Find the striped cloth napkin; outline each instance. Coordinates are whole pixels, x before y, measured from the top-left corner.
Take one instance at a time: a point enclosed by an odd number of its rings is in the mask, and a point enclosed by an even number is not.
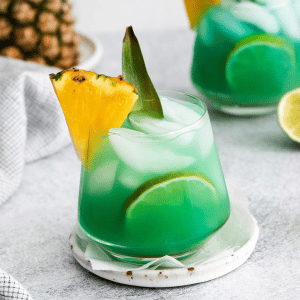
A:
[[[57,73],[58,69],[47,67],[33,63],[8,58],[4,57],[0,57],[0,205],[6,201],[16,190],[21,182],[24,164],[51,155],[67,145],[71,142],[64,117],[49,78],[49,73]],[[0,299],[31,299],[25,290],[10,276],[0,270]]]

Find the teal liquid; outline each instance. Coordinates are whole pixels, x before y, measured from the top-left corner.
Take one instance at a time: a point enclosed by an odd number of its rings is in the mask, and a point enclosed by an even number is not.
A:
[[[197,34],[194,47],[194,54],[191,73],[192,81],[196,88],[203,93],[209,98],[216,108],[223,106],[260,107],[276,106],[283,95],[287,92],[299,86],[300,82],[299,78],[300,70],[299,60],[300,50],[300,45],[299,40],[294,40],[289,37],[280,29],[276,36],[282,37],[293,48],[296,64],[288,70],[284,69],[280,70],[280,60],[275,57],[270,58],[269,73],[264,70],[259,64],[255,64],[255,72],[242,78],[246,81],[254,80],[254,88],[248,88],[236,90],[230,85],[226,71],[226,66],[229,57],[237,43],[248,37],[266,34],[262,29],[252,24],[240,20],[231,13],[228,7],[215,7],[210,10],[202,19],[197,28]],[[260,72],[268,73],[260,80],[257,79]]]
[[[194,249],[225,223],[230,214],[230,205],[222,171],[209,120],[206,113],[206,124],[200,128],[184,133],[173,139],[159,139],[152,143],[144,141],[133,141],[129,139],[121,144],[123,148],[121,153],[107,136],[90,173],[83,169],[82,170],[79,205],[79,223],[82,230],[90,237],[110,251],[123,255],[139,257],[153,257],[167,255],[177,255]],[[203,175],[211,181],[215,187],[216,195],[213,199],[207,199],[205,194],[195,194],[187,188],[187,200],[178,205],[171,201],[170,206],[158,207],[147,219],[142,216],[150,213],[145,206],[145,213],[136,216],[138,226],[133,227],[128,226],[124,204],[127,198],[138,188],[150,180],[169,173],[178,172],[191,172]],[[171,156],[175,158],[171,164],[164,165],[166,159]],[[127,121],[124,127],[131,128]]]

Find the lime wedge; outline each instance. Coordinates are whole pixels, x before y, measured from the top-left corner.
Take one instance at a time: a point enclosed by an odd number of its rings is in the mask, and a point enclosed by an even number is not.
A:
[[[260,35],[255,35],[242,39],[234,48],[231,52],[227,60],[226,67],[226,78],[229,86],[235,93],[250,94],[269,94],[274,95],[282,93],[283,90],[287,90],[291,83],[291,75],[294,74],[296,63],[296,58],[293,44],[281,37],[265,34]]]
[[[216,189],[213,183],[207,178],[204,175],[192,172],[177,172],[165,175],[147,182],[138,188],[127,200],[124,205],[125,211],[125,227],[132,240],[145,244],[161,245],[166,244],[173,244],[193,239],[198,241],[205,237],[223,223],[228,215],[224,216],[223,208],[218,199]]]
[[[278,117],[279,123],[284,132],[294,141],[300,143],[300,87],[290,92],[283,96],[278,106]]]

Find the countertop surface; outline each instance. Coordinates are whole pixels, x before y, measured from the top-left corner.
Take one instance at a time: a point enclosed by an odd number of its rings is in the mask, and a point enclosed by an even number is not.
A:
[[[287,138],[278,126],[276,114],[258,117],[235,117],[219,113],[209,109],[210,117],[225,177],[235,177],[249,200],[250,210],[258,222],[260,229],[260,235],[255,250],[246,263],[234,271],[220,278],[207,282],[186,287],[158,289],[130,287],[107,281],[91,274],[81,267],[74,259],[69,247],[68,237],[76,223],[80,172],[80,164],[71,145],[52,156],[26,165],[21,185],[15,194],[0,207],[0,267],[14,277],[27,288],[34,300],[56,300],[71,299],[75,300],[116,299],[188,299],[248,299],[279,300],[299,299],[300,285],[300,147]],[[177,90],[200,96],[190,82],[190,69],[194,39],[194,33],[188,30],[179,31],[147,31],[136,32],[150,76],[157,89]],[[104,57],[94,71],[111,76],[121,75],[121,55],[123,32],[97,35],[104,47]]]

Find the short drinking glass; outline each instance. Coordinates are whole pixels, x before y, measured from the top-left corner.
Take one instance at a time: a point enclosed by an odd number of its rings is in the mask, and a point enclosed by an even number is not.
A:
[[[207,110],[203,102],[193,96],[177,92],[160,91],[159,93],[164,113],[164,119],[156,119],[139,112],[130,113],[122,128],[111,129],[108,135],[104,137],[91,171],[82,170],[79,201],[79,214],[78,219],[81,230],[90,238],[119,259],[135,261],[145,258],[151,258],[169,255],[180,257],[195,250],[225,223],[230,213],[230,204]]]
[[[300,64],[300,0],[213,0],[199,0],[207,5],[212,4],[201,17],[196,28],[196,37],[192,67],[192,80],[196,88],[206,95],[216,109],[232,114],[245,115],[269,113],[276,110],[280,98],[287,92],[299,86]]]

